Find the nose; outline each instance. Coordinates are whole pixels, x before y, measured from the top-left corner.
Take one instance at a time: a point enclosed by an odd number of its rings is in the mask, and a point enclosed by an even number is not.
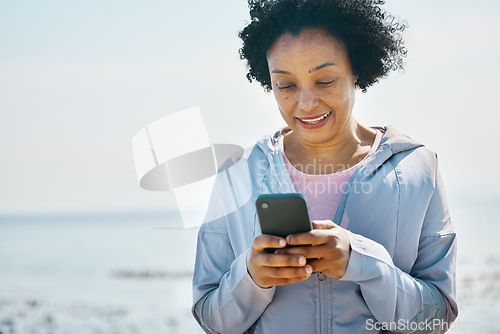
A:
[[[315,93],[312,89],[307,88],[303,88],[300,93],[298,101],[298,108],[299,108],[303,111],[308,112],[319,106],[319,100]]]

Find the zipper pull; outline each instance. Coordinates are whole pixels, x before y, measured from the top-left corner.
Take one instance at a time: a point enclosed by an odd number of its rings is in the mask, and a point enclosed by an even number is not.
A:
[[[322,272],[318,272],[318,277],[319,281],[324,281],[326,277]]]

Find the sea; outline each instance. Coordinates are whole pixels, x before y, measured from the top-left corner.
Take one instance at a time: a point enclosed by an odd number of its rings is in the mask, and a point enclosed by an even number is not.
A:
[[[191,286],[195,254],[197,229],[186,230],[178,223],[178,214],[174,212],[120,213],[19,215],[0,216],[0,334],[36,334],[40,333],[63,334],[110,334],[203,333],[191,314],[192,297]],[[450,328],[449,333],[500,333],[500,194],[495,192],[478,193],[449,196],[448,200],[458,238],[457,285],[459,316]]]

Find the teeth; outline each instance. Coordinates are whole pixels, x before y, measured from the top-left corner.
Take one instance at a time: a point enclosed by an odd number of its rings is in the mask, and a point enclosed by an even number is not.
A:
[[[313,124],[317,123],[322,120],[329,116],[332,113],[330,112],[329,112],[325,114],[324,115],[314,119],[309,119],[307,120],[299,118],[298,119],[304,122],[309,124]]]

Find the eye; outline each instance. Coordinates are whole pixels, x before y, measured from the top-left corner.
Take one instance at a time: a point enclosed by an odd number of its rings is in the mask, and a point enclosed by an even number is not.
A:
[[[329,81],[319,81],[318,84],[321,85],[326,86],[332,84],[337,80],[335,79],[333,79]]]
[[[277,89],[283,90],[288,89],[296,86],[293,84],[279,84],[279,82],[276,86],[279,88]]]

